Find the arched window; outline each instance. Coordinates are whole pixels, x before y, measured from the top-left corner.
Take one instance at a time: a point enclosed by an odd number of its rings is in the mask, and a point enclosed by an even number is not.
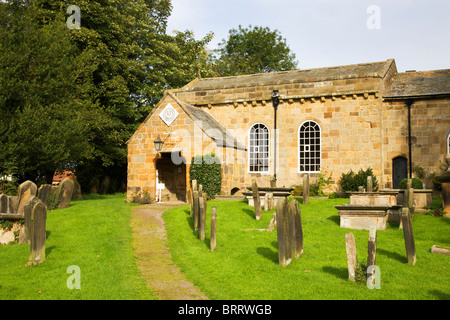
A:
[[[321,129],[317,122],[311,121],[306,121],[300,126],[299,131],[299,173],[312,173],[319,172],[321,168]]]
[[[254,173],[265,173],[269,172],[269,159],[270,155],[269,148],[269,130],[266,125],[261,123],[257,123],[250,128],[249,135],[249,172]]]

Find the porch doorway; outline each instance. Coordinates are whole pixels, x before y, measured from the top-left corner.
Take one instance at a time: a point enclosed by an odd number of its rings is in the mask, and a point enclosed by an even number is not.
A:
[[[186,201],[186,163],[185,158],[181,157],[181,153],[179,152],[161,152],[161,158],[158,159],[156,163],[156,169],[158,172],[158,179],[160,184],[164,184],[164,188],[161,192],[161,197],[163,201],[173,200]],[[177,159],[176,163],[174,163],[173,159]],[[181,159],[183,161],[178,161]],[[176,164],[180,162],[180,164]]]

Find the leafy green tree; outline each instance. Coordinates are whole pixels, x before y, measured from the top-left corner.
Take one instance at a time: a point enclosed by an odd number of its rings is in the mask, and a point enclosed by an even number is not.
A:
[[[245,74],[265,73],[279,71],[293,70],[297,68],[297,63],[294,52],[293,54],[278,30],[271,31],[268,27],[250,26],[246,29],[239,25],[238,29],[231,29],[227,40],[223,39],[216,51],[218,56],[213,66],[214,71],[223,76],[233,76]]]
[[[74,0],[69,4],[79,6],[81,13],[81,29],[69,29],[66,25],[68,3],[57,0],[11,0],[0,2],[0,76],[0,171],[12,166],[25,176],[45,176],[49,181],[54,170],[75,169],[78,175],[87,179],[97,176],[110,175],[126,178],[127,149],[125,143],[167,89],[184,85],[200,74],[205,74],[201,63],[210,35],[199,41],[195,40],[191,32],[179,32],[174,36],[166,34],[167,19],[172,9],[171,0]]]

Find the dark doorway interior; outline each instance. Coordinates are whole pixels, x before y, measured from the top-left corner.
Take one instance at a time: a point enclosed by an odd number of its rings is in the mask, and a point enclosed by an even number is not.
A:
[[[158,171],[159,175],[159,182],[165,184],[165,188],[162,192],[162,199],[165,199],[186,201],[186,163],[185,159],[181,157],[180,152],[174,153],[161,153],[161,158],[157,160],[156,167]]]
[[[401,157],[394,158],[393,161],[393,188],[396,189],[402,180],[408,177],[407,166],[407,158],[400,156]]]

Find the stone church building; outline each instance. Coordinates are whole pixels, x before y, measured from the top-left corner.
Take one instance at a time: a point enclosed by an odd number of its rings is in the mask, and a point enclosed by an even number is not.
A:
[[[183,88],[167,91],[162,99],[128,141],[128,198],[146,192],[153,198],[160,194],[164,198],[186,200],[186,191],[189,186],[189,167],[194,156],[213,153],[221,159],[222,171],[222,195],[228,195],[246,191],[254,178],[261,187],[269,186],[275,176],[277,187],[288,187],[301,184],[303,175],[309,173],[312,179],[321,171],[332,175],[333,183],[330,192],[339,190],[339,180],[342,173],[372,168],[381,188],[396,188],[400,180],[409,176],[411,166],[418,165],[435,173],[450,151],[450,69],[419,72],[413,71],[398,73],[394,59],[386,61],[334,67],[228,77],[196,79]],[[279,104],[275,110],[272,98],[274,92],[279,94]],[[155,150],[159,141],[162,145],[161,151]]]

